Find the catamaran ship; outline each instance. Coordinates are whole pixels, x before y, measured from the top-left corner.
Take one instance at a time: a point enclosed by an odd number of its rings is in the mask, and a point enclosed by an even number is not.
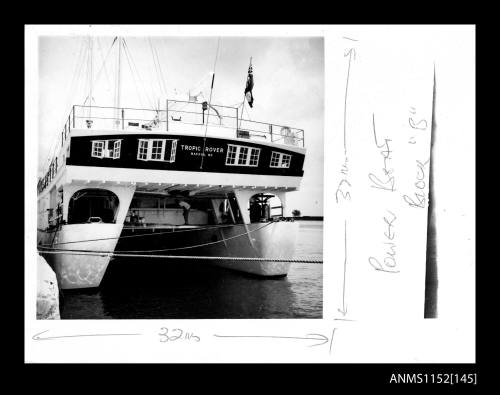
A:
[[[73,105],[60,134],[58,147],[43,178],[38,180],[38,250],[54,268],[61,289],[93,288],[100,285],[113,254],[151,254],[173,256],[211,257],[210,264],[266,278],[287,275],[291,263],[273,257],[293,257],[297,228],[297,223],[283,220],[287,194],[300,188],[306,151],[304,147],[304,131],[293,127],[244,119],[239,107],[216,105],[208,101],[168,99],[154,108],[132,108],[122,106],[119,92],[118,106],[106,107],[94,106],[92,100],[82,105]],[[250,63],[244,99],[251,105],[253,81],[252,67]],[[119,56],[125,44],[124,38],[115,38]],[[252,260],[229,259],[235,257],[257,258]]]

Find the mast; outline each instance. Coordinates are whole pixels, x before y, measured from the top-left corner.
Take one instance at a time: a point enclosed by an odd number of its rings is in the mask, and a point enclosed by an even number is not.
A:
[[[93,37],[89,36],[89,59],[90,63],[89,68],[89,117],[91,120],[92,102],[92,97],[93,77],[93,43],[92,38]]]

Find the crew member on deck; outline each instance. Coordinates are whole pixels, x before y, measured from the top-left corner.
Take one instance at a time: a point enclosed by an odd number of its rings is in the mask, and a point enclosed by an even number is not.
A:
[[[131,215],[130,216],[130,223],[136,225],[139,223],[139,218],[136,211],[134,210],[133,210]]]
[[[181,201],[178,199],[175,200],[176,204],[177,204],[183,208],[183,214],[185,222],[185,225],[189,225],[188,224],[189,211],[191,207],[187,202]]]

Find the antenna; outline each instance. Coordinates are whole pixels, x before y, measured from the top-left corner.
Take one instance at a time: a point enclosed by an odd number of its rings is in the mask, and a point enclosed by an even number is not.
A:
[[[115,40],[118,38],[118,49],[116,67],[115,90],[115,102],[116,112],[115,121],[115,125],[117,129],[120,123],[120,111],[119,107],[121,106],[121,62],[122,42],[122,38],[118,36]]]
[[[215,55],[212,77],[210,95],[208,104],[207,123],[206,121],[205,133],[203,143],[203,151],[202,149],[201,157],[200,170],[203,169],[203,165],[205,154],[206,139],[208,127],[210,112],[212,96],[214,84],[216,66],[217,64],[217,60],[219,52],[220,42],[220,36],[217,43],[216,57]]]

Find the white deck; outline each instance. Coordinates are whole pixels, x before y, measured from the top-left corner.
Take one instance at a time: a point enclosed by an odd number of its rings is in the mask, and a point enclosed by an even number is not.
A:
[[[233,173],[171,171],[144,169],[130,169],[81,166],[66,166],[64,175],[60,180],[60,184],[82,183],[89,187],[101,187],[115,185],[134,185],[137,191],[154,192],[167,192],[173,190],[187,191],[192,195],[204,193],[204,194],[223,193],[235,189],[289,191],[294,191],[299,189],[302,177],[290,177]]]

